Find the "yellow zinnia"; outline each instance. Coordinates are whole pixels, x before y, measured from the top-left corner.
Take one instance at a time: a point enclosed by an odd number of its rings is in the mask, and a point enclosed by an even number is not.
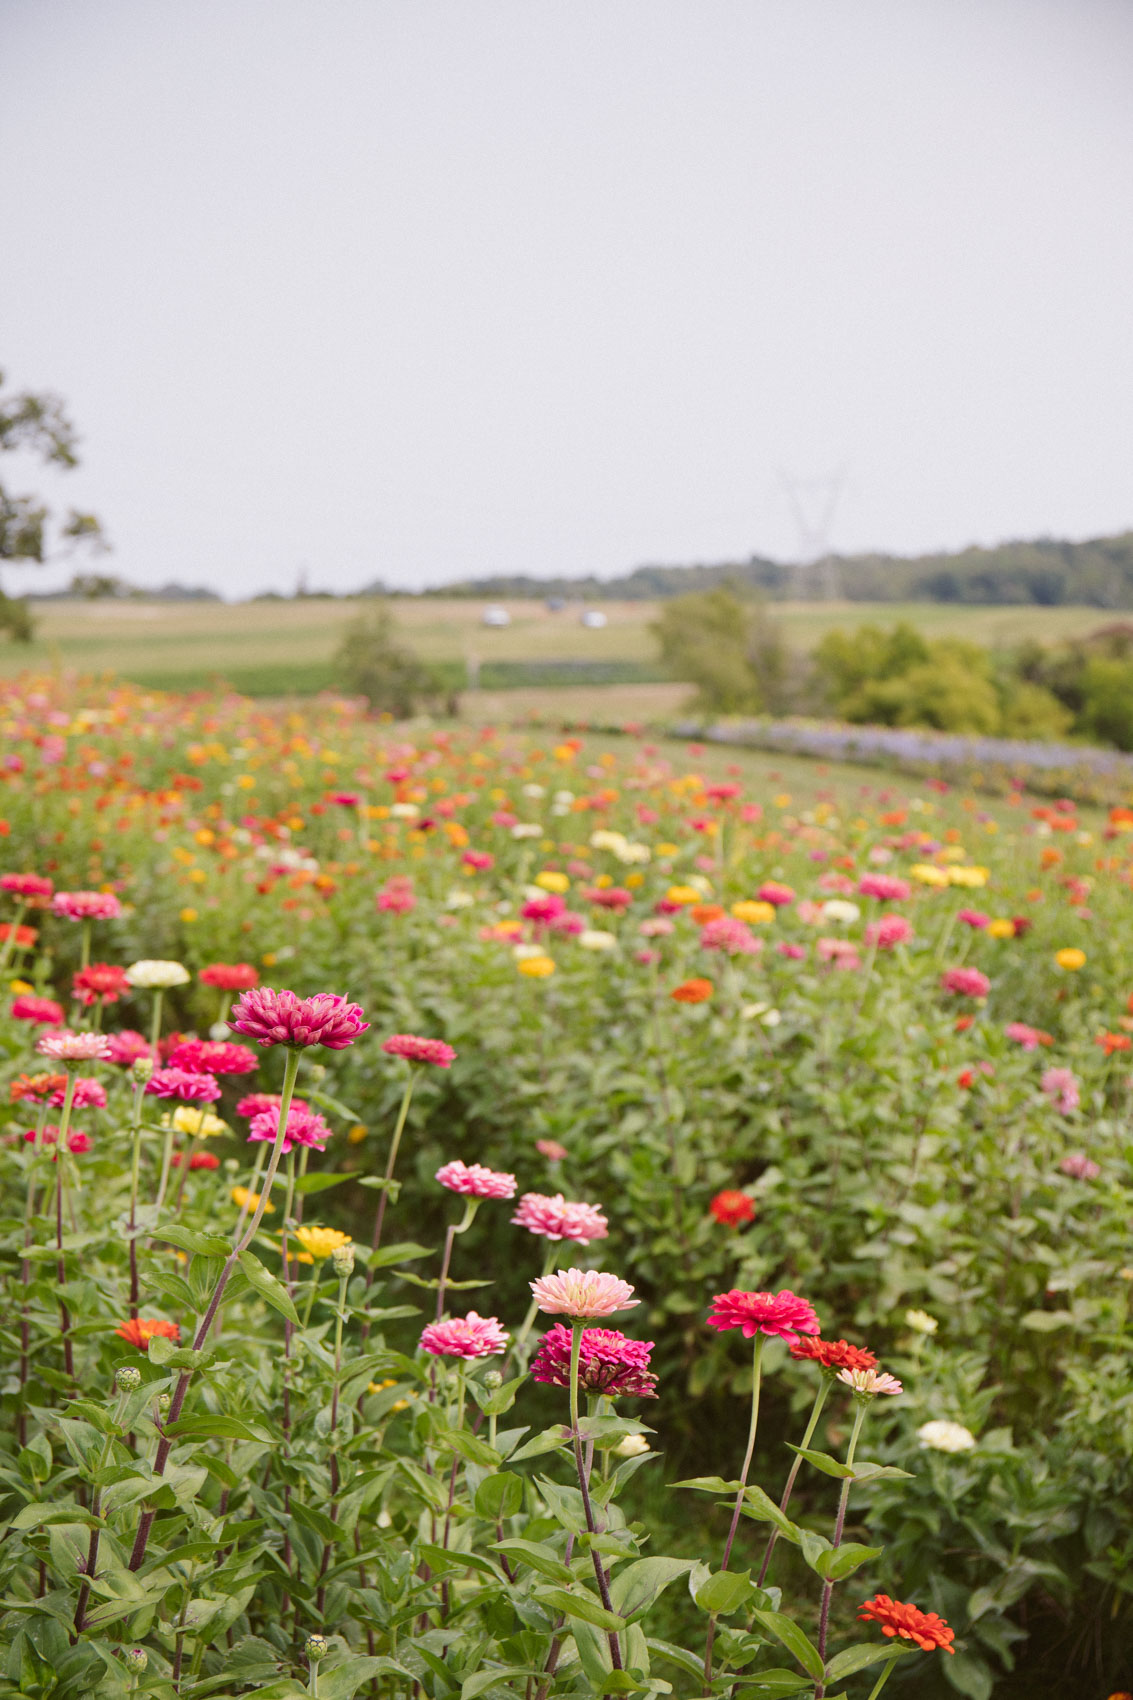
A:
[[[910,877],[921,884],[938,888],[947,887],[950,883],[949,872],[944,869],[928,863],[920,863],[912,866],[909,871]]]
[[[541,978],[549,976],[555,972],[555,962],[548,956],[540,954],[523,958],[517,964],[518,972],[527,977]]]
[[[731,905],[731,915],[748,924],[768,924],[774,921],[776,912],[774,905],[760,900],[741,900]]]
[[[232,1188],[231,1195],[232,1201],[242,1210],[255,1211],[260,1205],[260,1195],[240,1186]],[[276,1207],[268,1200],[265,1206],[265,1213],[274,1213]]]
[[[695,887],[689,884],[677,884],[669,887],[666,893],[666,900],[671,903],[682,905],[697,903],[701,900],[702,893]]]
[[[178,1132],[193,1137],[208,1138],[230,1133],[230,1128],[223,1120],[206,1110],[183,1104],[173,1112],[171,1117],[163,1117],[163,1126],[171,1126]]]
[[[1015,937],[1015,923],[1009,918],[997,918],[990,921],[986,929],[988,936],[998,939],[1009,939]]]
[[[329,1259],[338,1247],[351,1243],[351,1236],[337,1229],[314,1226],[299,1226],[294,1229],[294,1236],[311,1256],[318,1261]]]
[[[570,881],[567,875],[561,872],[553,870],[543,870],[535,877],[534,884],[542,889],[555,894],[564,894],[570,889]]]
[[[947,880],[949,884],[965,888],[979,888],[984,886],[988,883],[989,871],[986,867],[976,866],[953,866],[947,870]]]
[[[1055,962],[1061,969],[1072,972],[1078,971],[1085,965],[1087,958],[1085,952],[1077,947],[1065,947],[1058,950],[1055,954]]]

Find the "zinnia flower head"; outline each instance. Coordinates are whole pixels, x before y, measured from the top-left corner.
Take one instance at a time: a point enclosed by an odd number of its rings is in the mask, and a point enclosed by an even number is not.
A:
[[[960,995],[976,998],[986,997],[990,990],[990,982],[987,976],[977,969],[969,967],[956,967],[945,972],[942,977],[941,984],[944,990]]]
[[[26,1100],[39,1103],[46,1102],[49,1096],[61,1085],[65,1086],[67,1077],[65,1073],[61,1074],[42,1072],[33,1075],[20,1074],[9,1086],[9,1101],[14,1103]]]
[[[125,972],[129,984],[137,989],[154,990],[166,990],[188,983],[191,977],[187,969],[178,962],[155,959],[143,959],[132,964]]]
[[[640,1301],[632,1297],[634,1287],[611,1273],[590,1270],[584,1271],[574,1267],[538,1278],[529,1284],[539,1310],[551,1314],[564,1314],[578,1320],[607,1316],[638,1305]]]
[[[757,896],[760,901],[772,904],[775,908],[788,906],[795,900],[795,892],[793,888],[784,884],[769,881],[761,885],[758,891]]]
[[[1085,965],[1087,959],[1086,954],[1083,950],[1077,947],[1064,947],[1055,952],[1054,959],[1058,967],[1067,972],[1077,972]]]
[[[1069,1114],[1078,1108],[1080,1100],[1079,1085],[1072,1070],[1062,1067],[1053,1067],[1044,1071],[1040,1082],[1042,1090],[1054,1107],[1064,1114]],[[47,1040],[40,1040],[38,1049],[42,1047]]]
[[[115,1333],[129,1344],[145,1353],[149,1339],[156,1337],[168,1338],[176,1343],[180,1341],[180,1328],[177,1324],[160,1319],[150,1319],[138,1318],[124,1321],[116,1328]]]
[[[756,1207],[752,1198],[746,1193],[737,1189],[724,1189],[717,1193],[710,1202],[708,1210],[718,1224],[729,1227],[738,1227],[754,1219],[756,1212]]]
[[[181,1042],[171,1051],[168,1060],[171,1067],[218,1075],[243,1074],[255,1071],[258,1066],[258,1060],[254,1051],[249,1046],[223,1041],[208,1041],[189,1039]]]
[[[913,1605],[896,1601],[884,1594],[879,1594],[859,1607],[859,1619],[876,1622],[881,1626],[883,1634],[890,1638],[897,1637],[915,1642],[922,1650],[940,1649],[953,1655],[954,1632],[936,1612],[925,1613]]]
[[[213,1102],[221,1097],[221,1088],[218,1081],[210,1074],[200,1074],[183,1069],[170,1067],[155,1070],[145,1085],[144,1093],[162,1099],[177,1099],[183,1102]]]
[[[866,944],[882,951],[894,950],[898,945],[909,942],[914,936],[913,926],[905,917],[898,915],[884,915],[879,919],[867,924],[864,935]]]
[[[648,1368],[653,1343],[629,1339],[618,1331],[602,1328],[589,1328],[581,1334],[579,1364],[579,1387],[587,1393],[607,1396],[654,1397],[657,1378]],[[531,1365],[531,1375],[536,1382],[569,1388],[572,1342],[572,1330],[557,1323],[543,1336]]]
[[[196,1138],[209,1138],[227,1134],[231,1131],[224,1121],[210,1112],[188,1103],[181,1103],[171,1116],[163,1119],[162,1126],[171,1125],[180,1133]]]
[[[486,1166],[476,1163],[469,1165],[460,1160],[453,1160],[436,1171],[435,1178],[440,1184],[453,1192],[467,1196],[502,1199],[514,1197],[517,1181],[514,1174],[492,1170]]]
[[[9,873],[0,876],[0,888],[23,900],[50,898],[54,889],[53,882],[50,878],[33,874]]]
[[[548,1139],[536,1139],[535,1145],[540,1154],[551,1162],[557,1162],[565,1160],[568,1155],[567,1148],[557,1141]]]
[[[117,964],[95,963],[74,973],[72,983],[74,996],[86,1007],[101,999],[105,1004],[112,1004],[127,991],[129,983],[125,971]]]
[[[968,1428],[954,1421],[937,1419],[928,1421],[917,1429],[917,1438],[923,1448],[949,1453],[957,1453],[973,1449],[977,1443],[976,1438]]]
[[[958,911],[957,919],[975,930],[983,930],[989,925],[990,917],[982,912],[967,908]]]
[[[110,1055],[110,1041],[106,1035],[91,1033],[61,1033],[44,1035],[36,1042],[37,1053],[57,1061],[72,1062],[108,1060]]]
[[[399,1057],[412,1063],[429,1064],[442,1069],[450,1068],[457,1055],[455,1049],[443,1041],[405,1034],[396,1034],[383,1041],[381,1048],[384,1053]]]
[[[52,911],[56,916],[79,921],[118,918],[122,912],[118,898],[110,893],[85,891],[81,892],[56,892],[52,902]]]
[[[911,895],[911,887],[908,882],[897,876],[871,872],[862,876],[857,887],[859,894],[871,897],[883,902],[907,900]]]
[[[219,1168],[220,1160],[215,1154],[205,1151],[191,1153],[189,1164],[190,1171],[208,1170],[213,1171]],[[182,1153],[173,1153],[171,1160],[173,1166],[180,1167],[183,1161]]]
[[[721,951],[729,955],[757,955],[762,951],[763,943],[752,933],[747,923],[733,917],[723,915],[705,924],[701,932],[699,942],[701,949]]]
[[[199,979],[202,984],[213,986],[223,990],[243,991],[252,989],[259,985],[259,973],[255,967],[247,963],[229,964],[216,963],[203,967],[199,973]]]
[[[791,1357],[799,1361],[813,1361],[832,1376],[842,1371],[866,1371],[875,1368],[878,1362],[877,1357],[868,1349],[855,1346],[843,1340],[830,1341],[812,1337],[796,1338],[789,1347]]]
[[[495,1317],[482,1318],[473,1310],[463,1318],[456,1318],[429,1325],[423,1330],[420,1340],[421,1348],[432,1355],[474,1359],[498,1354],[506,1350],[510,1337]]]
[[[838,1372],[837,1379],[849,1387],[856,1396],[870,1399],[878,1395],[896,1395],[902,1392],[902,1383],[890,1374],[870,1368],[862,1370],[856,1369],[844,1369]]]
[[[706,978],[694,977],[683,982],[671,991],[670,996],[674,1001],[689,1004],[700,1004],[712,998],[714,988],[712,982]]]
[[[547,1196],[532,1192],[522,1196],[511,1222],[552,1241],[569,1240],[583,1245],[608,1236],[608,1221],[597,1205],[579,1201],[567,1201],[562,1193]]]
[[[1094,1180],[1100,1175],[1101,1170],[1098,1164],[1083,1153],[1071,1153],[1062,1159],[1059,1165],[1062,1173],[1072,1178],[1087,1180]]]
[[[323,993],[302,1000],[292,991],[258,987],[245,991],[234,1007],[228,1025],[264,1047],[279,1045],[298,1048],[318,1045],[335,1050],[346,1048],[369,1026],[360,1007],[335,994]]]
[[[61,1005],[52,999],[29,994],[24,994],[14,998],[11,1005],[10,1014],[13,1019],[26,1021],[34,1025],[45,1025],[54,1026],[61,1025],[64,1019],[64,1012]]]
[[[234,1204],[240,1209],[245,1211],[258,1209],[261,1201],[261,1195],[241,1186],[231,1188],[231,1197]],[[264,1214],[275,1214],[275,1206],[269,1199],[264,1203]]]
[[[142,1034],[134,1030],[124,1029],[109,1036],[110,1049],[106,1059],[118,1066],[129,1068],[138,1058],[148,1058],[152,1052],[149,1043]]]
[[[350,1236],[339,1230],[325,1227],[300,1225],[292,1230],[294,1236],[315,1261],[323,1261],[331,1257],[336,1249],[352,1243]]]
[[[720,1330],[740,1329],[745,1338],[752,1338],[758,1333],[782,1338],[791,1343],[801,1334],[819,1334],[820,1324],[812,1305],[788,1289],[775,1293],[733,1289],[713,1299],[713,1307],[707,1319],[709,1325]]]
[[[106,1091],[99,1081],[92,1078],[76,1078],[72,1091],[72,1108],[76,1110],[86,1108],[105,1108],[107,1103]],[[62,1108],[66,1098],[66,1084],[55,1088],[48,1100],[52,1108]]]
[[[281,1145],[282,1155],[289,1155],[294,1146],[302,1146],[322,1152],[332,1132],[324,1117],[303,1104],[297,1104],[293,1099]],[[279,1105],[252,1117],[248,1141],[275,1143],[279,1128]]]

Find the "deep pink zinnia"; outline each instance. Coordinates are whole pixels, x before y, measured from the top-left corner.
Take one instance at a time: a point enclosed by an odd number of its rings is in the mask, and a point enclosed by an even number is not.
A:
[[[463,1318],[455,1318],[426,1326],[420,1338],[420,1347],[432,1355],[474,1359],[497,1354],[506,1350],[510,1338],[496,1317],[481,1317],[473,1310]]]
[[[772,881],[761,885],[757,894],[758,899],[771,904],[776,907],[788,906],[795,901],[795,890],[787,885]]]
[[[189,1039],[181,1041],[170,1053],[168,1060],[171,1067],[184,1069],[194,1072],[220,1075],[243,1074],[255,1071],[258,1066],[256,1054],[250,1047],[232,1042]]]
[[[201,1103],[216,1102],[221,1096],[221,1088],[218,1081],[210,1074],[195,1073],[179,1068],[170,1067],[156,1070],[145,1085],[144,1093],[158,1098]]]
[[[283,1155],[289,1155],[294,1146],[302,1146],[322,1152],[332,1132],[325,1118],[305,1105],[293,1101],[288,1115],[286,1127],[280,1147]],[[279,1129],[279,1103],[275,1108],[266,1110],[252,1118],[248,1141],[274,1143]]]
[[[805,960],[806,952],[805,946],[785,941],[777,944],[775,948],[779,955],[790,960]]]
[[[746,1338],[752,1338],[758,1333],[781,1338],[791,1343],[801,1334],[818,1334],[821,1326],[812,1305],[787,1288],[777,1293],[733,1290],[717,1296],[707,1320],[709,1325],[721,1330],[740,1329]]]
[[[755,936],[744,922],[732,917],[724,916],[707,923],[700,932],[699,947],[706,950],[721,951],[729,955],[757,955],[763,950],[763,941]]]
[[[10,1010],[12,1018],[29,1022],[34,1025],[46,1025],[53,1026],[62,1025],[64,1018],[64,1012],[61,1005],[52,999],[24,993],[14,998]]]
[[[396,1056],[413,1063],[430,1064],[448,1070],[457,1055],[455,1049],[442,1041],[412,1035],[396,1034],[383,1041],[381,1048],[386,1054]]]
[[[105,1089],[100,1082],[92,1078],[83,1077],[75,1079],[72,1091],[72,1106],[75,1110],[86,1108],[106,1108],[107,1098]],[[58,1087],[51,1094],[48,1101],[52,1108],[62,1108],[66,1098],[66,1087]]]
[[[460,1160],[453,1160],[436,1171],[435,1178],[445,1188],[461,1195],[483,1198],[509,1199],[514,1196],[517,1184],[516,1175],[506,1172],[496,1171],[477,1163],[469,1165]]]
[[[32,874],[11,873],[0,876],[0,888],[11,893],[16,897],[25,900],[39,898],[50,898],[53,892],[53,881],[49,878]]]
[[[282,1100],[281,1095],[261,1092],[256,1092],[247,1095],[238,1101],[235,1114],[250,1119],[270,1110],[279,1110]],[[304,1100],[293,1096],[292,1107],[307,1107]]]
[[[550,1240],[570,1240],[583,1245],[608,1236],[608,1222],[598,1206],[580,1201],[567,1201],[563,1194],[545,1195],[529,1192],[520,1199],[512,1223]]]
[[[899,915],[884,915],[879,920],[868,923],[864,935],[867,946],[874,946],[881,951],[887,951],[911,940],[914,935],[913,925],[904,917]]]
[[[602,1328],[585,1329],[581,1337],[579,1361],[579,1387],[587,1393],[612,1397],[656,1397],[657,1376],[648,1369],[653,1342],[634,1341],[618,1331]],[[572,1330],[557,1323],[543,1336],[531,1365],[531,1376],[536,1382],[569,1388],[572,1342]]]
[[[957,919],[975,930],[983,930],[989,923],[990,917],[982,912],[966,908],[958,910]]]
[[[350,1046],[360,1033],[368,1029],[361,1007],[336,994],[320,993],[302,1000],[292,991],[259,987],[245,991],[233,1008],[227,1024],[264,1047],[282,1045],[297,1049],[316,1045],[337,1050]]]
[[[110,893],[84,891],[80,892],[56,892],[52,902],[52,912],[57,916],[79,921],[95,919],[110,919],[120,917],[122,910],[118,898]]]
[[[941,979],[942,989],[960,995],[975,998],[982,998],[987,996],[990,990],[990,979],[978,969],[967,967],[956,967],[945,972]]]
[[[591,888],[584,891],[583,895],[585,900],[596,906],[608,909],[620,913],[629,907],[633,901],[633,894],[628,888],[614,887]]]
[[[859,880],[857,888],[859,894],[872,897],[882,902],[907,900],[911,895],[911,887],[908,882],[897,876],[880,873],[867,873]]]
[[[150,1057],[151,1047],[143,1035],[137,1031],[125,1029],[109,1036],[110,1049],[107,1055],[107,1060],[121,1067],[130,1067],[137,1059]]]
[[[563,897],[554,893],[549,893],[523,903],[520,912],[521,917],[532,921],[537,925],[548,925],[558,916],[566,912],[567,906]]]

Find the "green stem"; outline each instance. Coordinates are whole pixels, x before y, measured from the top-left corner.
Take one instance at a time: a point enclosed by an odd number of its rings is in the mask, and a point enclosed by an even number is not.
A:
[[[868,1700],[877,1700],[877,1696],[879,1696],[894,1667],[896,1661],[895,1657],[887,1663],[877,1682],[871,1691]]]
[[[26,902],[19,902],[17,906],[14,919],[10,926],[9,932],[0,951],[0,973],[6,968],[14,949],[16,937],[27,907]]]
[[[455,1237],[467,1231],[472,1224],[481,1201],[478,1197],[470,1196],[466,1199],[464,1215],[458,1224],[451,1224],[446,1233],[436,1304],[436,1322],[440,1322],[443,1315],[444,1300],[453,1246]]]
[[[824,1585],[821,1603],[817,1648],[821,1658],[825,1660],[830,1608],[834,1584],[828,1580]],[[847,1451],[846,1464],[852,1469],[859,1437],[870,1400],[859,1396],[856,1400],[856,1408],[851,1436]],[[832,1547],[836,1549],[841,1543],[852,1480],[847,1476],[843,1481],[833,1535]],[[826,1686],[821,1683],[815,1688],[815,1700],[821,1700]]]
[[[410,1072],[402,1097],[388,1157],[384,1179],[386,1183],[381,1192],[376,1212],[372,1241],[372,1251],[376,1252],[380,1247],[390,1182],[392,1181],[400,1142],[405,1125],[417,1077],[417,1065],[410,1064]],[[371,1259],[366,1278],[366,1290],[371,1286],[376,1272],[376,1262]],[[368,1323],[363,1330],[363,1339],[369,1334]]]
[[[67,1068],[67,1080],[55,1146],[56,1198],[57,1278],[61,1290],[66,1281],[66,1268],[63,1247],[63,1202],[67,1145],[76,1078],[74,1066]],[[65,1368],[68,1376],[73,1377],[73,1349],[70,1334],[70,1315],[61,1291],[59,1304]]]
[[[751,1409],[747,1445],[740,1476],[740,1481],[722,1561],[721,1570],[727,1570],[744,1501],[747,1479],[753,1455],[758,1423],[760,1397],[762,1357],[766,1337],[761,1333],[757,1333],[754,1340],[753,1355]],[[704,1665],[704,1694],[710,1693],[712,1677],[712,1652],[716,1629],[716,1614],[711,1614],[707,1631]]]
[[[579,1371],[582,1335],[586,1326],[582,1319],[572,1317],[572,1335],[569,1390],[571,1435],[587,1530],[594,1536],[597,1532],[589,1492],[588,1474],[584,1461],[579,1421]],[[613,1611],[606,1575],[601,1556],[595,1547],[591,1545],[591,1555],[602,1604],[607,1611]],[[618,1632],[610,1630],[608,1636],[612,1667],[616,1670],[624,1669]]]
[[[130,1317],[136,1319],[139,1305],[139,1285],[137,1259],[137,1204],[139,1185],[140,1157],[142,1130],[142,1109],[144,1090],[142,1082],[135,1082],[133,1089],[130,1217],[129,1227],[130,1233],[129,1249],[130,1263]]]
[[[246,1191],[248,1196],[241,1208],[235,1231],[235,1237],[239,1238],[251,1206],[250,1200],[257,1195],[257,1186],[267,1155],[268,1148],[265,1141],[258,1146],[256,1159],[248,1187]]]
[[[806,1429],[803,1436],[800,1451],[808,1448],[815,1432],[819,1418],[832,1384],[831,1376],[824,1372],[822,1376]],[[787,1478],[779,1509],[785,1513],[789,1504],[797,1476],[802,1463],[801,1455],[796,1454]],[[778,1530],[773,1529],[768,1540],[756,1586],[763,1586],[773,1552],[779,1536]]]
[[[154,1001],[151,1028],[151,1045],[155,1067],[160,1066],[160,1061],[158,1051],[162,1022],[163,988],[158,987],[154,991]]]

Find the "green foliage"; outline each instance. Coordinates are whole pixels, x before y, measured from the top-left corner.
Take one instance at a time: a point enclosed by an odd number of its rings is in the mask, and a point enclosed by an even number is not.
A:
[[[338,688],[367,699],[371,712],[403,719],[412,717],[421,702],[437,694],[438,682],[432,672],[405,646],[398,641],[394,619],[385,603],[379,603],[357,616],[346,628],[332,665]]]
[[[710,713],[734,714],[783,711],[790,668],[787,649],[779,632],[759,604],[741,600],[731,589],[722,588],[682,597],[664,604],[652,627],[663,662],[672,677],[694,684],[697,690],[696,705]]]

